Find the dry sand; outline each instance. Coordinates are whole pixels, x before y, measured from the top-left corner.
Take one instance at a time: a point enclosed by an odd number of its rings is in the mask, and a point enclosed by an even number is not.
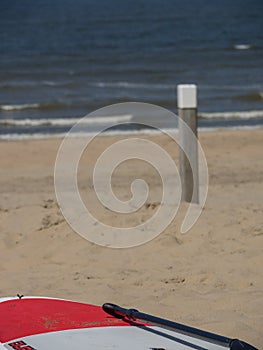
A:
[[[249,131],[222,131],[200,134],[200,140],[207,158],[209,169],[209,193],[203,213],[195,226],[184,236],[179,231],[186,205],[182,205],[176,218],[163,233],[151,242],[136,248],[114,250],[95,245],[85,240],[73,231],[64,220],[56,203],[53,181],[53,172],[56,155],[61,140],[48,140],[9,142],[0,142],[1,174],[0,221],[1,239],[0,243],[1,267],[0,296],[12,296],[18,294],[51,296],[98,304],[113,302],[127,307],[131,307],[231,337],[238,337],[259,348],[263,347],[262,333],[263,325],[263,275],[262,271],[263,223],[263,130]],[[129,182],[142,171],[152,193],[146,204],[136,215],[119,220],[130,225],[151,216],[157,206],[161,185],[157,174],[140,162],[131,161],[116,171],[115,191],[119,195],[125,197],[129,191]],[[91,195],[89,205],[99,218],[108,222],[118,223],[118,218],[107,211]],[[89,160],[91,165],[100,152],[117,138],[102,137],[94,143]],[[175,144],[164,136],[155,136],[152,141],[158,142],[177,159]],[[92,190],[91,174],[83,172],[79,179],[84,198],[87,192]]]

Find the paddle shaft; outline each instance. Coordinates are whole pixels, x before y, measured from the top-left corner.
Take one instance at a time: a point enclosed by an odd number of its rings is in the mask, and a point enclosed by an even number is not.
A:
[[[219,335],[188,326],[168,320],[147,314],[140,312],[135,309],[129,309],[123,308],[117,305],[109,303],[105,303],[103,306],[103,310],[109,314],[115,317],[120,318],[126,318],[130,321],[142,321],[148,323],[152,325],[160,326],[166,329],[179,332],[190,336],[210,342],[215,344],[224,346],[229,348],[232,350],[237,350],[241,349],[246,350],[258,350],[250,345],[240,341],[236,339],[232,339]]]

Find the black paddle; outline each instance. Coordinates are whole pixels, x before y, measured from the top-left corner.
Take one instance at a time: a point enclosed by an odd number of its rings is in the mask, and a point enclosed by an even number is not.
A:
[[[250,345],[244,342],[237,339],[232,339],[219,335],[191,327],[168,320],[150,315],[148,314],[142,313],[135,309],[126,309],[114,304],[109,303],[105,303],[102,307],[105,312],[117,318],[125,319],[132,322],[141,321],[154,325],[162,327],[169,330],[175,330],[183,334],[207,341],[215,344],[220,345],[227,347],[231,350],[258,350]]]

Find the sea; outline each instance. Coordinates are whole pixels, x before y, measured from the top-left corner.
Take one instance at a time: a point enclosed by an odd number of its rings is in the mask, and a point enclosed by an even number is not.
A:
[[[263,0],[71,0],[0,0],[0,140],[11,140],[63,136],[81,118],[87,115],[87,129],[92,134],[117,122],[116,132],[153,132],[147,126],[151,121],[151,114],[143,115],[140,121],[133,119],[133,110],[127,110],[124,114],[91,113],[108,105],[126,102],[140,102],[154,104],[177,113],[177,99],[176,88],[178,84],[196,84],[198,88],[198,125],[200,129],[231,128],[263,128]],[[160,127],[175,128],[172,122],[160,117]]]

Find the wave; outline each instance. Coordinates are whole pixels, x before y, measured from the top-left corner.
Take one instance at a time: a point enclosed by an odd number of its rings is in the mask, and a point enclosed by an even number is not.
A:
[[[52,102],[50,103],[30,103],[24,104],[4,105],[0,105],[0,111],[11,112],[26,110],[32,109],[45,110],[55,110],[62,109],[69,106],[67,104],[60,102]]]
[[[40,107],[40,104],[34,103],[33,104],[29,104],[13,105],[2,105],[0,106],[0,110],[5,111],[15,111],[29,109],[36,109]]]
[[[241,100],[254,102],[263,100],[263,92],[255,92],[253,93],[241,95],[236,97],[236,99]]]
[[[163,130],[155,129],[127,130],[113,130],[107,131],[103,133],[98,134],[97,132],[73,133],[70,134],[70,137],[75,138],[79,138],[99,136],[100,137],[115,136],[119,136],[146,135],[158,135],[162,134],[166,132],[171,134],[178,135],[178,128],[169,128],[167,129],[161,129]],[[30,140],[53,139],[64,138],[68,133],[33,133],[29,134],[23,133],[10,133],[6,134],[0,135],[0,140],[5,141],[15,141]],[[262,129],[262,125],[245,125],[243,126],[219,127],[198,127],[198,132],[211,132],[229,130],[237,131],[248,130],[257,130]]]
[[[234,45],[234,49],[239,50],[247,50],[252,48],[252,45],[246,44],[236,44],[238,45]]]
[[[263,87],[263,85],[261,84],[240,85],[235,85],[225,84],[219,85],[211,84],[205,85],[207,84],[202,84],[198,85],[200,89],[207,89],[211,90],[212,89],[221,91],[220,90],[226,91],[224,90],[244,90],[246,91],[251,90],[253,90],[251,89],[260,91]],[[257,92],[260,94],[261,94],[261,92]]]
[[[167,83],[168,84],[156,83],[140,83],[132,82],[118,81],[114,82],[110,81],[95,81],[86,83],[87,87],[88,86],[99,88],[127,88],[133,89],[137,88],[146,89],[170,89],[175,87],[175,85]],[[79,84],[74,81],[68,81],[56,82],[49,80],[44,80],[40,82],[29,81],[23,82],[8,82],[0,83],[0,89],[24,89],[28,88],[28,89],[40,86],[57,87],[75,87]]]
[[[0,119],[0,126],[16,126],[20,127],[25,126],[72,126],[81,120],[81,123],[86,125],[103,124],[109,124],[123,122],[128,122],[132,120],[133,115],[118,115],[116,116],[108,116],[89,118],[90,117],[84,118],[66,118],[44,119],[46,118],[38,119],[31,119],[27,118],[23,119]]]
[[[72,126],[81,121],[82,124],[89,125],[96,125],[100,124],[109,125],[116,123],[124,123],[131,122],[133,118],[133,114],[126,114],[122,115],[117,115],[103,116],[80,118],[48,118],[32,119],[28,118],[20,119],[14,119],[8,118],[0,119],[0,126],[11,127],[30,127],[53,126],[68,127]],[[212,120],[221,119],[227,120],[240,119],[254,119],[263,118],[263,110],[253,110],[251,111],[244,111],[222,112],[215,112],[211,113],[203,112],[198,113],[198,117],[201,119],[208,119]]]
[[[42,86],[55,87],[63,88],[64,87],[73,87],[77,85],[77,83],[73,81],[69,80],[63,81],[58,81],[46,80],[38,81],[40,80],[34,81],[28,81],[24,80],[26,81],[15,81],[1,82],[0,85],[0,90],[15,90],[30,89],[37,88]]]
[[[157,90],[165,89],[163,90],[170,89],[174,89],[176,85],[172,84],[156,84],[152,83],[152,84],[139,83],[135,83],[120,81],[118,82],[96,82],[88,84],[90,85],[101,88],[120,88],[135,89],[139,88],[144,89],[159,89]]]
[[[169,128],[160,130],[158,129],[150,129],[146,128],[141,130],[136,129],[118,130],[107,130],[101,133],[95,132],[97,131],[69,133],[69,134],[65,132],[57,133],[12,133],[0,135],[0,140],[6,141],[19,140],[32,140],[43,139],[64,138],[67,134],[67,137],[75,138],[79,138],[99,136],[119,136],[124,135],[128,136],[133,135],[158,135],[167,132],[174,134],[178,134],[178,128],[172,128],[174,129]]]
[[[263,110],[254,110],[250,111],[241,111],[225,112],[205,113],[199,113],[199,117],[205,119],[250,119],[263,118]]]

